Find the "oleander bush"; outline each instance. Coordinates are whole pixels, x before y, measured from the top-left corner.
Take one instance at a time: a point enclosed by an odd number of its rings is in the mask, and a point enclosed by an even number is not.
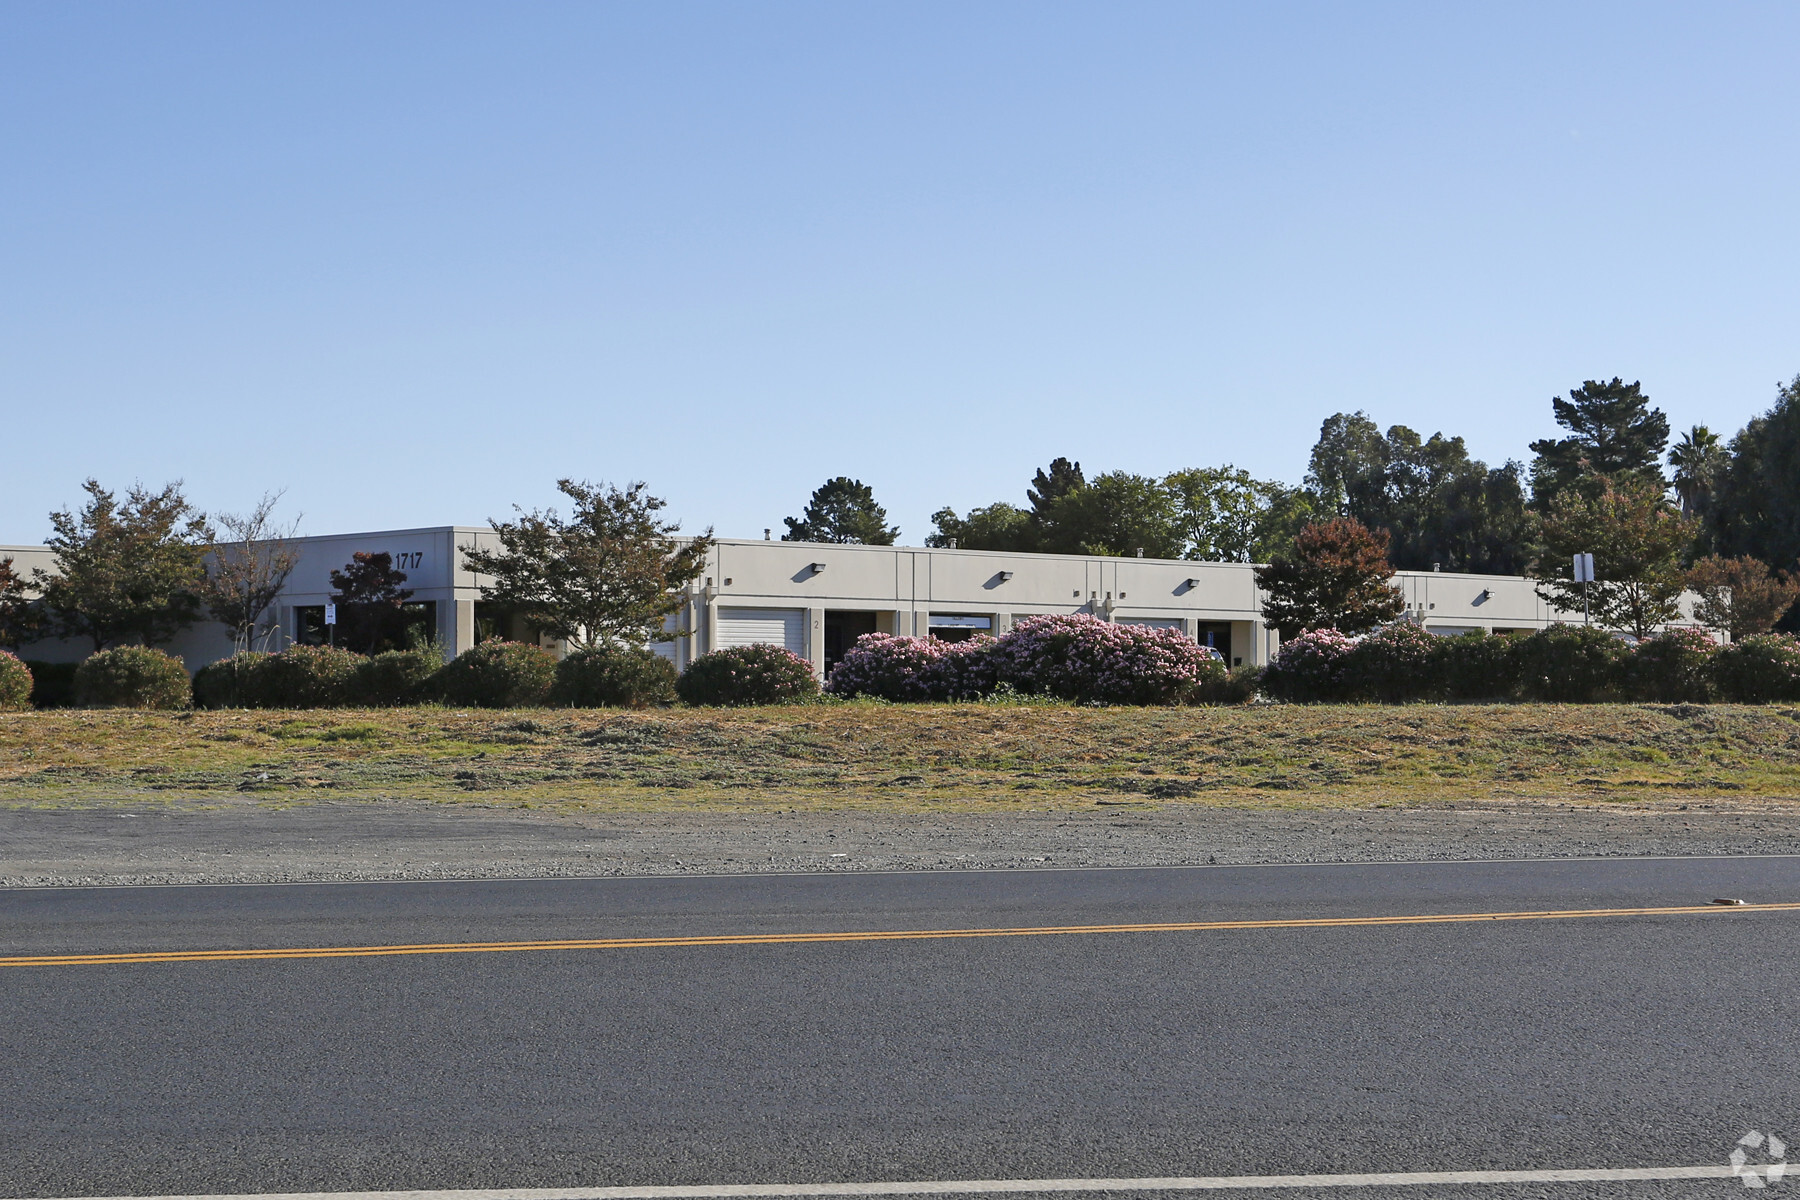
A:
[[[1617,699],[1625,692],[1632,650],[1623,640],[1604,630],[1586,625],[1558,624],[1517,639],[1513,644],[1523,692],[1528,699],[1558,703],[1590,703]]]
[[[34,709],[70,708],[75,706],[74,678],[79,664],[72,662],[49,662],[37,660],[24,660],[33,677],[33,688],[30,699]]]
[[[1719,649],[1710,661],[1712,682],[1721,698],[1731,702],[1757,704],[1771,702],[1800,700],[1800,641],[1786,634],[1764,634],[1751,636]]]
[[[955,643],[930,637],[899,636],[877,633],[862,635],[832,671],[824,689],[835,696],[870,697],[900,702],[977,700],[989,695],[995,687],[993,653],[996,639],[983,635]]]
[[[34,683],[33,674],[26,664],[10,652],[0,650],[0,711],[22,710],[30,707]]]
[[[1349,673],[1349,661],[1356,647],[1356,640],[1334,629],[1305,631],[1282,644],[1262,674],[1262,688],[1271,698],[1291,702],[1310,703],[1341,702],[1354,696],[1354,682]]]
[[[1639,642],[1629,659],[1626,670],[1626,688],[1631,697],[1638,700],[1670,703],[1683,702],[1707,702],[1713,698],[1715,691],[1711,661],[1719,648],[1714,639],[1699,629],[1675,628],[1662,631]]]
[[[550,704],[567,707],[617,707],[638,708],[669,703],[675,698],[676,671],[668,659],[645,647],[608,644],[578,650],[556,664],[549,696]]]
[[[422,642],[406,649],[391,650],[363,658],[356,663],[347,686],[346,703],[358,707],[393,707],[424,702],[434,698],[433,676],[445,665],[442,651],[436,643]]]
[[[1402,620],[1389,624],[1357,640],[1342,665],[1346,698],[1368,699],[1393,704],[1436,698],[1442,690],[1438,672],[1443,660],[1438,643],[1442,640],[1414,622]]]
[[[75,698],[81,706],[91,708],[186,709],[192,700],[191,681],[181,659],[147,646],[129,645],[102,650],[83,661],[75,671]]]
[[[352,681],[363,656],[340,647],[313,645],[295,645],[256,662],[240,684],[242,701],[247,708],[294,709],[341,707],[350,703]]]
[[[1053,696],[1071,702],[1130,705],[1171,705],[1197,702],[1202,690],[1225,675],[1224,663],[1212,652],[1178,630],[1114,623],[1083,614],[1027,617],[995,642],[991,650],[996,682],[1007,682],[1023,693]]]
[[[256,672],[271,655],[265,652],[243,651],[202,667],[193,677],[194,706],[205,709],[246,708],[255,707]]]
[[[759,644],[715,650],[695,658],[681,674],[675,687],[682,702],[698,706],[732,706],[795,703],[816,696],[820,690],[809,662],[776,645]]]
[[[432,688],[445,703],[455,706],[491,708],[536,707],[546,705],[554,681],[556,661],[552,653],[536,645],[491,639],[465,651],[440,669],[433,678]]]
[[[1517,638],[1479,631],[1437,638],[1435,676],[1445,698],[1452,701],[1475,702],[1503,702],[1513,699],[1519,688],[1519,662],[1515,650]]]

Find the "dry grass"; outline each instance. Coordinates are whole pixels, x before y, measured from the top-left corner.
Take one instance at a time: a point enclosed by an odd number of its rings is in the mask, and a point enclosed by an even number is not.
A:
[[[464,712],[429,708],[377,711],[147,713],[122,711],[33,713],[0,715],[0,803],[31,806],[251,797],[277,804],[321,796],[372,801],[395,797],[537,806],[611,808],[823,808],[1007,810],[1129,803],[1376,805],[1480,799],[1581,800],[1713,797],[1800,799],[1800,709],[1719,706],[1285,707],[1241,709],[1098,709],[993,705],[893,706],[845,704],[744,710]]]

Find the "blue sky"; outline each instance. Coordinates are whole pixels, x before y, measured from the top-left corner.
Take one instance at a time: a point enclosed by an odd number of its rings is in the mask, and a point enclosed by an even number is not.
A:
[[[554,500],[555,478],[646,479],[688,527],[758,537],[837,473],[868,481],[914,545],[937,508],[1021,499],[1032,470],[1057,455],[1144,473],[1227,462],[1297,483],[1321,419],[1338,410],[1466,437],[1475,455],[1501,462],[1553,431],[1548,399],[1589,377],[1637,378],[1674,423],[1735,431],[1800,370],[1800,5],[679,4],[433,4],[0,4],[0,542],[39,540],[88,474],[114,485],[182,478],[201,506],[234,511],[283,486],[307,533],[479,521]]]

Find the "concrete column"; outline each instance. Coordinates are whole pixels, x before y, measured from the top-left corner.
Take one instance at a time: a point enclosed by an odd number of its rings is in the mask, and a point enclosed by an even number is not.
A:
[[[823,628],[824,608],[819,608],[807,608],[806,655],[812,666],[815,677],[823,683],[825,675],[825,658]]]

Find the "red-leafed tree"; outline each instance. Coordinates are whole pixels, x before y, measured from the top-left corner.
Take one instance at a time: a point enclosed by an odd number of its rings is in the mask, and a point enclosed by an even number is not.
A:
[[[1405,609],[1404,598],[1390,582],[1395,572],[1388,562],[1389,534],[1384,530],[1372,531],[1357,520],[1348,517],[1305,526],[1295,538],[1292,555],[1277,556],[1270,564],[1256,569],[1256,580],[1264,593],[1263,616],[1287,638],[1306,630],[1331,628],[1353,635],[1395,620]]]
[[[329,574],[335,593],[332,599],[338,608],[339,624],[345,631],[344,641],[349,648],[374,654],[384,636],[398,626],[405,602],[414,592],[399,586],[407,580],[406,573],[394,569],[391,553],[383,552],[355,552],[351,563]]]

